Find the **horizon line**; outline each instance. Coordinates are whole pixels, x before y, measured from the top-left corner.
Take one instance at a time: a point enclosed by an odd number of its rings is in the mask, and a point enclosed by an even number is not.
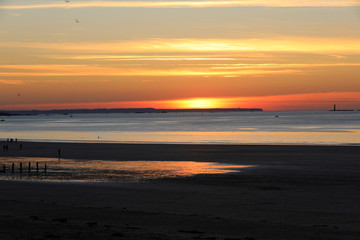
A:
[[[27,111],[70,111],[85,110],[89,111],[102,110],[134,110],[139,109],[147,110],[145,109],[152,110],[223,110],[221,109],[227,110],[246,109],[263,109],[261,108],[243,108],[239,107],[235,108],[161,108],[147,107],[133,108],[129,107],[131,108],[73,108],[75,109],[69,108],[47,109],[23,109],[15,110],[17,109],[12,110],[8,110],[0,109],[0,113],[8,112]]]
[[[249,110],[273,112],[296,111],[334,111],[334,110],[330,108],[328,109],[298,109],[276,110],[265,110],[262,108],[255,107],[253,108],[240,108],[242,107],[234,108],[161,108],[147,107],[144,107],[140,108],[76,108],[72,109],[70,108],[48,109],[28,109],[30,110],[23,109],[15,110],[17,109],[10,110],[0,109],[0,114],[12,113],[19,112],[48,112],[55,111],[53,112],[60,111],[67,111],[71,112],[78,111],[99,111],[103,110],[107,111],[116,110],[142,110],[165,111],[197,111],[204,110],[202,111],[221,110]],[[360,111],[360,109],[337,109],[336,111]]]

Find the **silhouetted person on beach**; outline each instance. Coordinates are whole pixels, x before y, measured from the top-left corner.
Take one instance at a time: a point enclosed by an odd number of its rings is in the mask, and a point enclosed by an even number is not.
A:
[[[60,162],[61,156],[61,149],[58,149],[58,158]]]

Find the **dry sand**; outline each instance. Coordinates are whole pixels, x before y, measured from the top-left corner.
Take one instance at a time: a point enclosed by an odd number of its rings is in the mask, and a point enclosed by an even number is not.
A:
[[[210,239],[292,239],[342,239],[351,240],[360,239],[360,146],[239,146],[217,145],[183,145],[59,143],[45,143],[25,142],[21,151],[18,143],[9,144],[9,152],[0,152],[1,156],[57,157],[59,147],[63,158],[78,159],[121,160],[212,161],[230,163],[255,165],[256,167],[245,169],[238,173],[218,175],[203,175],[187,178],[160,180],[143,183],[44,183],[5,181],[0,181],[0,239]]]

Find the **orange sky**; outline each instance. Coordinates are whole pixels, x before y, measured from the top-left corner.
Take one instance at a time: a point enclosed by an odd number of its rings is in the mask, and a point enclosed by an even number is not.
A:
[[[331,110],[336,102],[337,109],[355,109],[359,110],[360,92],[347,92],[345,93],[326,93],[304,94],[285,95],[257,97],[231,98],[197,98],[173,100],[151,101],[133,101],[129,102],[125,101],[117,102],[93,102],[71,103],[35,104],[26,104],[8,105],[2,106],[6,109],[12,109],[16,110],[25,109],[37,109],[41,110],[52,109],[74,109],[87,108],[91,109],[100,108],[155,108],[162,109],[185,108],[240,108],[263,108],[263,110],[272,111],[301,110],[317,110],[321,109],[326,110]],[[331,99],[333,104],[328,100]]]
[[[360,19],[359,2],[350,0],[275,1],[216,1],[76,1],[53,3],[39,0],[33,3],[22,0],[12,0],[0,5],[0,109],[108,108],[133,107],[174,108],[253,107],[269,110],[330,110],[335,103],[342,109],[360,109]]]

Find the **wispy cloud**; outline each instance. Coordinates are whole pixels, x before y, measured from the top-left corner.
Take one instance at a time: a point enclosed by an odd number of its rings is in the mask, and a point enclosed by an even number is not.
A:
[[[41,49],[60,51],[66,51],[87,54],[104,54],[117,52],[128,53],[157,53],[157,54],[169,52],[173,53],[196,52],[208,53],[213,52],[222,53],[230,52],[234,54],[237,52],[298,52],[319,53],[337,55],[349,53],[360,53],[360,39],[356,38],[349,39],[345,38],[284,38],[280,39],[150,39],[134,41],[112,42],[92,42],[70,43],[63,42],[59,43],[37,42],[4,42],[0,43],[0,47],[28,48]]]
[[[0,79],[0,85],[19,85],[24,84],[26,83],[22,80],[8,80]]]
[[[26,5],[8,5],[0,6],[0,9],[34,9],[57,8],[79,8],[102,7],[120,7],[124,8],[128,7],[135,8],[141,7],[142,8],[188,8],[211,7],[237,7],[254,6],[277,7],[305,7],[303,6],[316,7],[320,6],[327,7],[360,6],[359,0],[284,0],[230,0],[225,1],[215,0],[201,1],[196,1],[85,1],[81,2],[73,1],[61,3],[28,4]]]
[[[56,59],[60,59],[83,60],[91,60],[114,61],[218,61],[235,60],[238,58],[226,57],[221,57],[202,55],[193,56],[185,55],[175,55],[171,56],[163,55],[148,55],[150,56],[144,55],[75,55],[71,56],[67,55],[44,55],[44,58]]]
[[[173,65],[163,65],[157,68],[149,67],[145,67],[138,64],[131,65],[124,67],[120,67],[96,65],[8,65],[0,65],[0,76],[5,77],[43,77],[74,76],[203,76],[201,77],[210,76],[229,77],[250,76],[255,77],[259,76],[272,75],[295,74],[305,74],[310,71],[316,71],[316,69],[340,67],[359,67],[360,63],[332,63],[310,64],[302,64],[254,63],[250,64],[228,63],[217,63],[215,64],[201,65],[193,64],[181,65],[183,64]],[[9,80],[0,80],[0,83],[7,84],[21,84],[24,82]]]
[[[126,68],[106,67],[94,65],[0,65],[0,76],[12,77],[47,76],[245,76],[249,75],[254,76],[260,75],[289,74],[299,73],[303,70],[287,69],[242,69],[240,68],[228,70],[224,69],[213,69],[206,67],[197,67],[191,66],[187,68],[183,67],[167,69],[165,68],[158,69],[150,68],[140,68],[138,67]]]
[[[10,12],[9,15],[16,17],[21,16],[21,14],[13,12]]]
[[[360,66],[360,63],[332,63],[312,64],[286,64],[270,63],[266,63],[264,64],[216,64],[219,66],[210,67],[213,69],[265,69],[300,69],[323,67],[334,67],[355,66]]]

